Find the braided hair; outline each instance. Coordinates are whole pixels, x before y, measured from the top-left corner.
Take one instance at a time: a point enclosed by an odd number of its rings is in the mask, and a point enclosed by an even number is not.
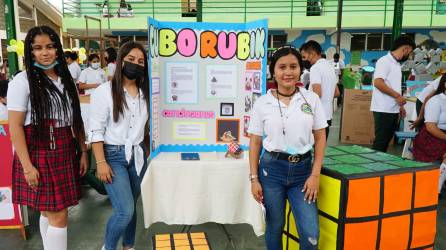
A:
[[[54,119],[54,113],[57,112],[57,117],[71,117],[70,111],[72,111],[72,127],[76,137],[83,135],[84,131],[80,108],[79,98],[75,84],[68,69],[61,43],[58,35],[54,30],[47,26],[36,26],[29,30],[25,39],[24,54],[26,72],[29,84],[30,93],[31,111],[32,136],[41,140],[49,140],[48,119]],[[64,93],[61,93],[57,87],[53,84],[51,79],[45,74],[43,70],[34,65],[34,57],[32,53],[33,49],[32,45],[37,35],[48,35],[50,39],[54,44],[56,51],[56,61],[59,63],[54,68],[57,75],[61,78],[61,82],[64,87]]]

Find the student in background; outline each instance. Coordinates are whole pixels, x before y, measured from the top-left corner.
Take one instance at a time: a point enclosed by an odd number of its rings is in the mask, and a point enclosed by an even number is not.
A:
[[[116,63],[117,53],[115,49],[111,47],[110,47],[106,49],[104,56],[107,63],[106,73],[108,82],[109,81],[111,81],[113,76],[115,72],[116,67]]]
[[[0,121],[8,120],[8,116],[7,105],[7,98],[8,82],[10,81],[6,80],[0,80]]]
[[[335,70],[335,72],[338,78],[337,86],[339,90],[339,96],[337,104],[339,107],[342,103],[343,99],[343,95],[344,89],[342,83],[342,77],[343,71],[345,67],[345,63],[344,62],[340,57],[339,53],[335,53],[333,56],[333,60],[331,62]]]
[[[65,54],[66,61],[71,75],[75,83],[77,83],[81,73],[81,69],[77,61],[78,57],[77,53],[73,51],[66,51]]]
[[[377,61],[374,76],[371,106],[370,110],[373,112],[375,128],[375,138],[372,149],[380,151],[386,152],[389,144],[392,139],[397,128],[400,115],[403,117],[407,114],[404,108],[406,101],[402,94],[402,77],[401,64],[407,60],[415,47],[415,43],[411,37],[405,35],[401,35],[394,42],[390,52],[386,55],[382,57]]]
[[[96,54],[89,54],[88,59],[89,67],[83,70],[78,80],[79,84],[79,89],[84,90],[86,95],[90,95],[97,87],[107,81],[105,76],[105,72],[100,68],[100,60],[98,55]]]
[[[333,103],[334,97],[340,96],[336,85],[337,83],[337,77],[335,71],[333,67],[326,59],[322,58],[322,48],[318,42],[311,40],[301,46],[302,59],[309,62],[312,65],[310,71],[310,85],[309,89],[316,93],[320,97],[322,104],[324,108],[324,112],[327,119],[328,126],[326,128],[326,136],[328,139],[329,131],[329,127],[331,126],[333,115]]]

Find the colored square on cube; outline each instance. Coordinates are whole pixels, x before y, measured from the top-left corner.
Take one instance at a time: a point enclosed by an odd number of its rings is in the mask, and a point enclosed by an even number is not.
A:
[[[155,239],[156,241],[161,240],[170,240],[170,236],[171,238],[170,234],[158,234],[160,235],[155,235]]]
[[[425,163],[408,160],[399,159],[399,160],[387,162],[389,163],[397,166],[403,168],[410,168],[423,167],[429,166],[433,165],[429,163]]]
[[[341,174],[347,175],[365,173],[371,171],[365,168],[349,164],[336,164],[334,165],[327,165],[323,167],[325,168],[334,171],[335,171]]]
[[[197,232],[199,233],[190,233],[191,238],[194,239],[206,239],[206,237],[205,233],[201,232]]]
[[[373,150],[368,148],[355,145],[350,145],[352,146],[338,146],[334,147],[334,148],[345,152],[351,154],[356,154],[371,153],[376,152]]]
[[[181,233],[177,234],[174,234],[174,240],[188,240],[188,234],[186,233]]]
[[[373,178],[369,178],[350,180],[348,186],[347,210],[346,217],[348,218],[361,217],[374,216],[379,214],[380,198],[380,177],[375,177]]]
[[[414,213],[413,217],[412,236],[411,248],[417,248],[433,244],[435,239],[436,225],[436,220],[437,214],[435,209],[433,211]]]
[[[378,172],[379,171],[383,171],[395,169],[398,169],[399,167],[389,164],[382,162],[375,162],[373,163],[361,164],[362,167]]]
[[[340,155],[338,156],[333,156],[331,157],[332,159],[343,163],[350,164],[356,164],[371,163],[374,161],[357,155]]]
[[[207,245],[196,245],[198,246],[194,246],[194,250],[210,250],[210,247]]]
[[[177,240],[175,239],[174,241],[175,247],[184,246],[190,246],[189,240],[188,239],[184,240]]]
[[[434,170],[420,171],[416,172],[415,195],[415,202],[414,206],[417,208],[431,206],[438,204],[438,196],[437,192],[432,192],[432,190],[438,190],[439,169],[432,169]]]
[[[413,177],[413,173],[403,173],[405,174],[389,175],[384,177],[384,193],[383,214],[402,211],[406,211],[411,209],[413,182],[412,184]]]
[[[410,222],[410,215],[408,214],[406,215],[386,218],[382,219],[380,241],[380,250],[408,249],[409,234]]]
[[[359,250],[357,249],[366,250],[375,250],[376,248],[377,233],[378,227],[378,221],[369,221],[371,222],[355,223],[349,223],[345,225],[344,238],[344,250]]]
[[[156,241],[156,243],[155,243],[157,247],[161,248],[164,247],[169,247],[169,248],[171,247],[171,243],[170,240],[158,240],[160,241]]]
[[[320,175],[320,188],[318,196],[318,202],[317,200],[319,210],[320,210],[329,215],[335,218],[339,218],[340,197],[341,195],[341,180],[336,179],[325,175]]]
[[[395,161],[400,160],[400,158],[396,156],[388,154],[381,152],[374,152],[376,153],[360,154],[361,158],[362,157],[370,159],[376,161],[382,162]]]
[[[333,147],[329,147],[327,148],[326,148],[325,152],[325,156],[329,156],[340,155],[346,154],[346,152],[339,150],[338,150]]]
[[[319,216],[320,233],[319,242],[319,249],[335,250],[336,248],[337,240],[338,236],[337,231],[338,233],[338,224],[323,216]]]
[[[336,160],[334,160],[328,157],[324,157],[323,164],[324,165],[330,165],[339,164],[342,163]]]

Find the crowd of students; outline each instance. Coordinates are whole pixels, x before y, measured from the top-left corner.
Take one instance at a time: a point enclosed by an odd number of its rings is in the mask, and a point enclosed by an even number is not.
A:
[[[44,249],[62,250],[67,248],[67,207],[77,205],[81,196],[80,177],[86,173],[88,162],[86,140],[91,144],[97,165],[97,177],[104,183],[113,207],[113,212],[106,226],[103,249],[115,249],[120,239],[124,250],[133,249],[135,241],[136,203],[140,194],[140,183],[147,167],[145,142],[149,117],[148,64],[146,52],[143,46],[134,42],[123,43],[118,52],[112,48],[107,49],[105,55],[107,66],[103,71],[98,54],[88,55],[88,67],[81,71],[75,52],[63,52],[57,32],[46,26],[31,28],[25,39],[25,70],[17,74],[9,84],[5,81],[0,81],[0,120],[8,119],[12,142],[15,149],[13,167],[13,202],[29,206],[41,212],[40,229]],[[297,49],[292,46],[283,46],[272,54],[269,69],[276,86],[254,104],[248,131],[250,135],[250,179],[253,198],[266,206],[266,244],[268,249],[282,249],[282,231],[285,219],[284,209],[286,198],[290,201],[292,211],[297,220],[297,227],[302,239],[300,245],[302,249],[318,249],[319,227],[316,202],[319,189],[319,181],[326,143],[333,116],[333,98],[341,96],[341,76],[344,63],[336,53],[332,62],[324,58],[321,44],[310,40]],[[405,115],[405,99],[401,90],[401,66],[415,47],[413,40],[406,36],[399,36],[388,54],[377,61],[371,107],[375,121],[375,141],[372,148],[385,152],[401,118]],[[414,156],[417,161],[446,163],[446,74],[428,85],[419,100],[417,111],[420,115],[413,125],[420,131],[414,141]],[[91,97],[88,132],[85,130],[80,111],[79,95],[82,91]],[[304,82],[304,88],[297,85],[299,81]]]

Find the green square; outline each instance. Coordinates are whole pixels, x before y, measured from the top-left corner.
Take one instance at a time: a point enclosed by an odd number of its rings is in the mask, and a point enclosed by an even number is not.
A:
[[[353,174],[366,173],[371,172],[369,169],[358,166],[353,165],[349,164],[340,164],[336,165],[330,165],[324,166],[324,168],[346,175]]]
[[[388,163],[397,166],[397,167],[408,168],[422,167],[427,166],[432,166],[432,164],[430,163],[425,163],[408,160],[405,160],[401,159],[397,161],[391,161],[386,163]]]
[[[323,161],[323,165],[329,165],[338,164],[342,164],[342,163],[336,160],[334,160],[328,157],[325,157]]]
[[[335,148],[351,154],[355,154],[370,153],[375,152],[375,151],[369,148],[364,147],[356,145],[351,145],[353,146],[336,146]]]
[[[397,161],[402,159],[400,157],[385,153],[381,152],[374,152],[376,153],[364,154],[360,154],[360,156],[376,161],[384,162],[393,161]]]
[[[370,163],[375,162],[371,160],[357,155],[341,155],[339,156],[332,156],[331,158],[334,160],[341,161],[339,162],[350,164],[357,164]]]
[[[331,156],[340,155],[347,154],[343,151],[338,150],[333,147],[327,147],[325,151],[325,156]]]
[[[399,167],[385,163],[381,162],[374,162],[376,163],[362,164],[360,165],[363,167],[369,169],[373,171],[382,171],[394,169],[399,169]]]

